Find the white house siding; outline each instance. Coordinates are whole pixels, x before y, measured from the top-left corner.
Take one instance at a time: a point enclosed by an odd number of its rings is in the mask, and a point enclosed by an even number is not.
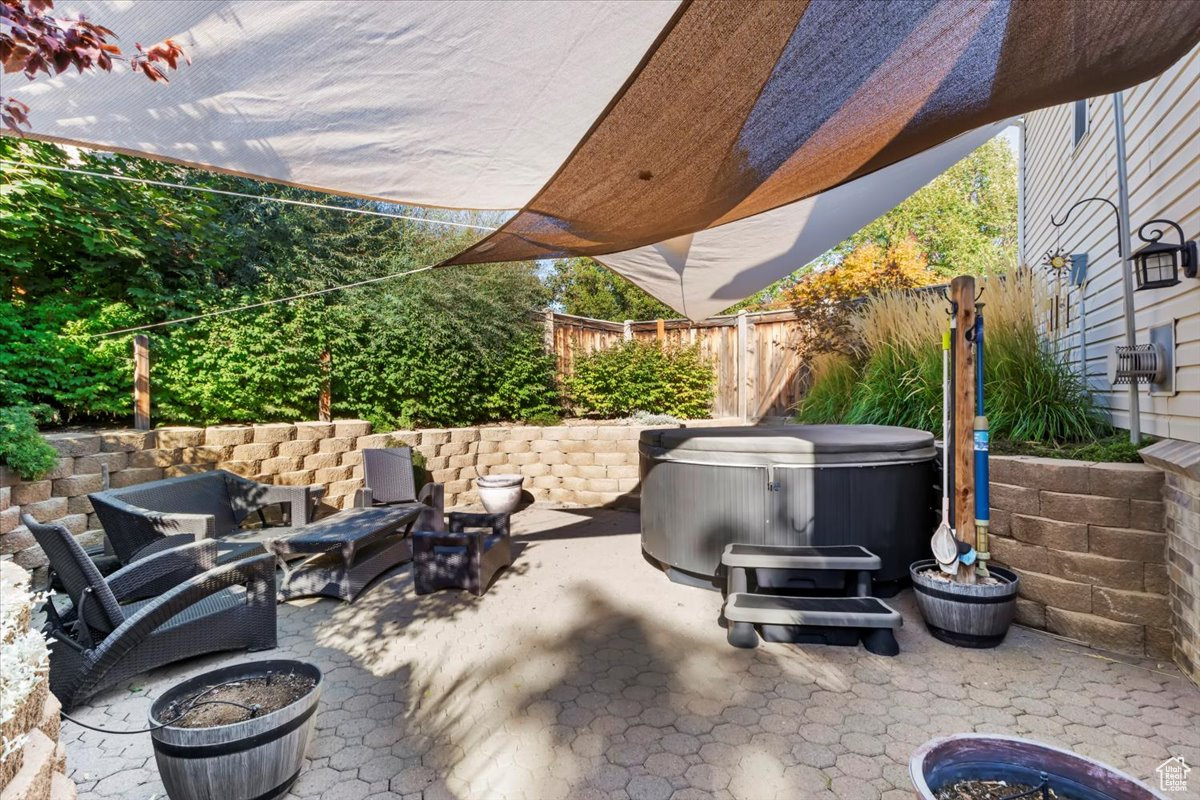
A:
[[[1124,344],[1123,293],[1114,214],[1105,203],[1094,202],[1075,210],[1069,225],[1056,229],[1050,225],[1051,214],[1060,217],[1073,202],[1096,194],[1117,202],[1113,99],[1111,95],[1089,100],[1090,128],[1076,149],[1073,145],[1073,108],[1068,104],[1027,114],[1025,132],[1024,263],[1040,267],[1047,252],[1059,246],[1067,252],[1089,253],[1089,279],[1086,289],[1086,358],[1089,383],[1118,426],[1129,428],[1127,387],[1112,388],[1107,379],[1107,357],[1115,345]],[[1188,239],[1200,239],[1200,51],[1198,47],[1163,75],[1125,92],[1125,121],[1133,252],[1142,244],[1135,234],[1139,224],[1162,217],[1179,223]],[[1147,328],[1176,319],[1176,396],[1152,398],[1144,384],[1140,392],[1141,426],[1145,433],[1200,443],[1200,280],[1184,278],[1176,287],[1134,292],[1138,343],[1148,342]],[[1078,364],[1078,292],[1070,292],[1070,328],[1053,334],[1074,364]]]

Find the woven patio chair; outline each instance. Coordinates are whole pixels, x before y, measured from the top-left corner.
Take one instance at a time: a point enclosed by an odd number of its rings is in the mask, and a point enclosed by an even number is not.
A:
[[[217,542],[208,539],[147,556],[103,579],[88,555],[65,527],[55,524],[40,524],[26,514],[21,520],[37,539],[71,599],[71,609],[64,611],[47,601],[45,631],[51,638],[50,689],[68,710],[100,691],[154,668],[199,655],[235,649],[266,650],[276,646],[275,558],[265,554],[217,567]],[[145,586],[161,583],[169,577],[180,582],[153,599],[131,601],[127,598],[144,596]]]
[[[315,487],[262,484],[223,470],[212,471],[151,482],[90,494],[89,498],[115,554],[123,565],[176,546],[207,538],[221,539],[221,563],[265,552],[261,540],[268,534],[264,531],[244,531],[241,527],[248,517],[267,506],[284,504],[290,508],[288,516],[291,526],[298,528],[308,523]],[[270,528],[270,537],[288,536],[288,528]]]
[[[364,487],[356,493],[355,505],[359,507],[421,503],[428,507],[414,523],[414,530],[444,531],[444,486],[439,483],[430,482],[416,490],[411,447],[403,446],[392,448],[363,449]]]
[[[467,589],[478,597],[485,592],[496,573],[512,563],[509,515],[452,512],[448,515],[449,532],[419,531],[413,532],[413,572],[416,594],[425,594],[444,588]]]

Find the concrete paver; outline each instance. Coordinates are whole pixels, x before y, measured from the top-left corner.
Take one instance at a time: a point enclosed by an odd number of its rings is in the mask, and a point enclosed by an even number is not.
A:
[[[637,514],[612,510],[531,508],[513,517],[519,556],[483,598],[452,591],[417,597],[406,566],[385,575],[352,605],[310,598],[279,607],[279,648],[267,654],[237,653],[200,659],[151,673],[96,698],[77,715],[88,723],[127,729],[142,726],[152,699],[180,680],[208,669],[261,657],[305,659],[324,669],[326,684],[307,766],[288,800],[419,798],[746,798],[895,798],[910,796],[906,761],[915,747],[933,736],[968,731],[1028,736],[1098,758],[1145,780],[1171,754],[1200,764],[1200,691],[1170,665],[1113,656],[1018,627],[998,650],[972,651],[945,646],[928,636],[907,593],[892,601],[905,618],[899,657],[884,658],[853,648],[764,644],[752,652],[730,648],[718,623],[720,595],[671,583],[640,554]],[[148,735],[106,735],[63,724],[70,773],[84,798],[163,799]]]

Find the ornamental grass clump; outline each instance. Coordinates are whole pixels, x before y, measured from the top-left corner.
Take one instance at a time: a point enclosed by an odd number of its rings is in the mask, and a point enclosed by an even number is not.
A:
[[[797,407],[798,421],[820,423],[835,422],[884,424],[917,428],[941,435],[941,332],[948,326],[947,303],[939,294],[897,292],[868,298],[856,311],[853,323],[854,340],[845,353],[830,354],[814,362],[810,389]],[[1083,381],[1067,362],[1039,337],[1035,313],[1043,290],[1031,271],[1025,269],[985,277],[981,282],[985,335],[985,393],[987,414],[994,439],[1050,444],[1090,441],[1112,431],[1103,411],[1095,406]]]

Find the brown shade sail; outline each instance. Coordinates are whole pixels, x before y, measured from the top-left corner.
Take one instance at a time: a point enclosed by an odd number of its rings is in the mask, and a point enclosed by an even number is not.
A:
[[[522,210],[496,232],[445,263],[458,264],[614,253],[662,242],[766,212],[863,177],[969,131],[1029,110],[1124,89],[1160,73],[1200,41],[1200,3],[1195,0],[800,0],[761,0],[751,3],[693,0],[682,5],[632,76],[558,171]]]

